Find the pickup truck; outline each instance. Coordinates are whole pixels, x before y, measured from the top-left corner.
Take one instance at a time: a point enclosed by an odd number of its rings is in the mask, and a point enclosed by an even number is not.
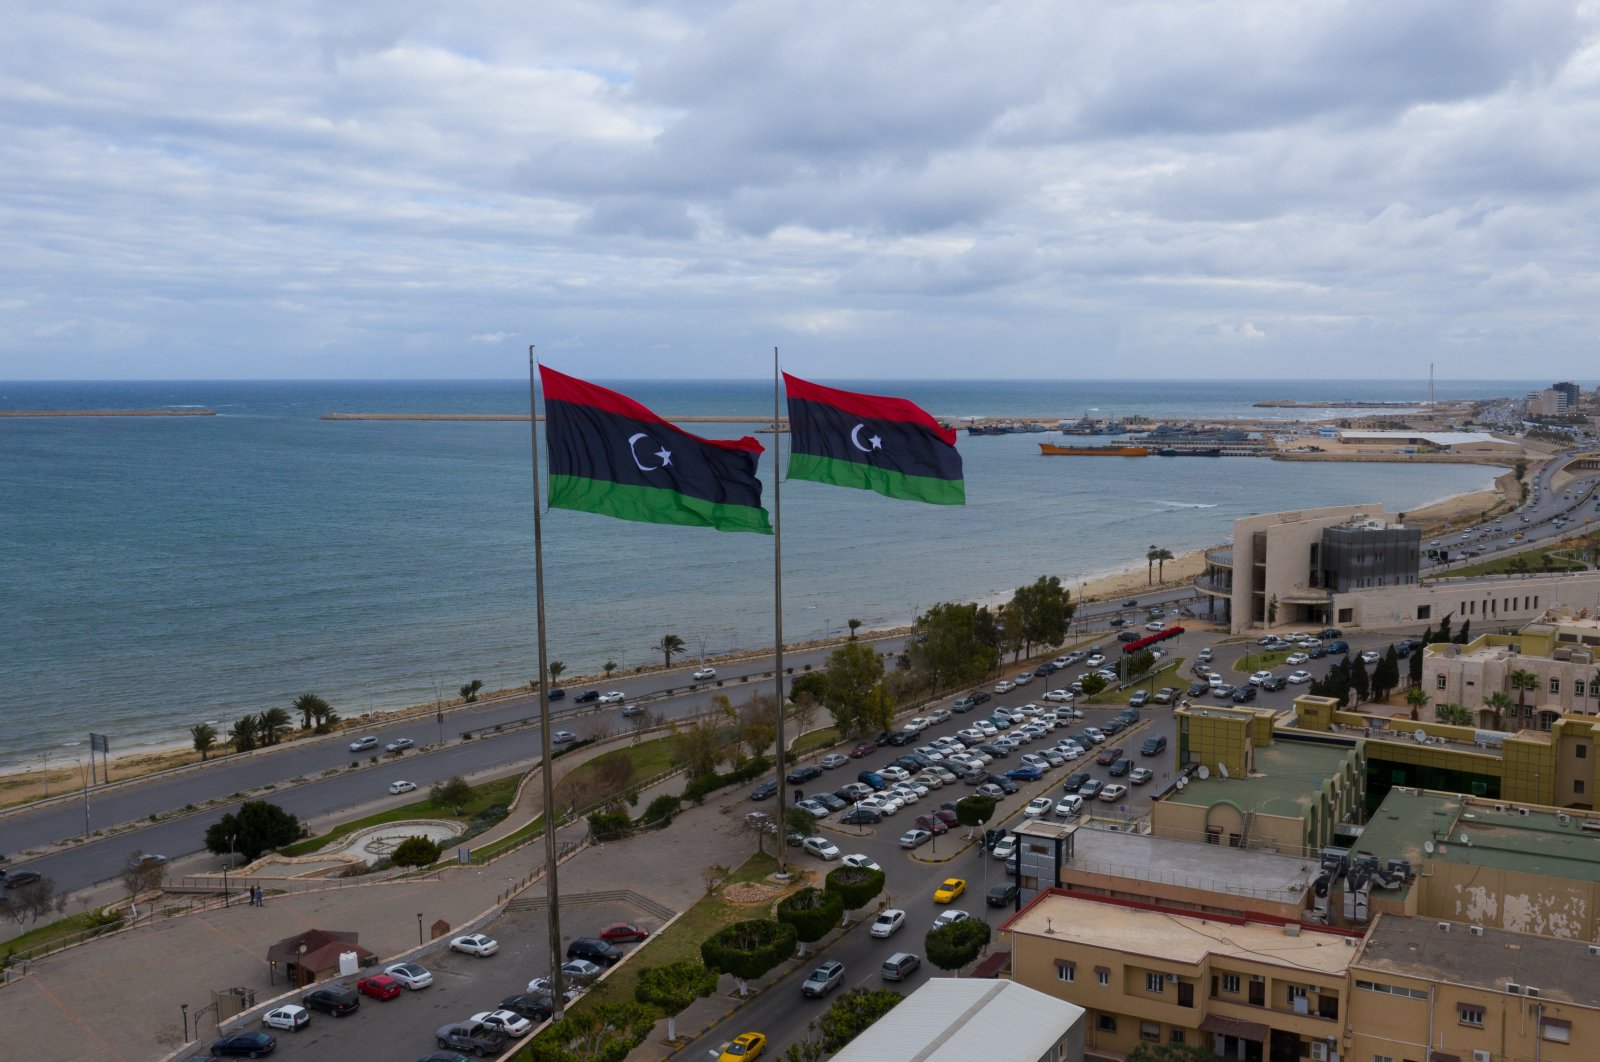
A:
[[[479,1022],[467,1022],[448,1025],[438,1028],[436,1035],[437,1046],[441,1049],[470,1052],[480,1057],[490,1054],[499,1055],[505,1051],[506,1037],[503,1032]]]

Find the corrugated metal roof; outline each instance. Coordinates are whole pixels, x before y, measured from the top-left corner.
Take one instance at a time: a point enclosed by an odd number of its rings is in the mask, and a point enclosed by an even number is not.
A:
[[[833,1057],[833,1062],[969,1062],[973,1059],[995,1057],[1027,1061],[1041,1057],[1084,1017],[1085,1009],[1011,981],[933,977]]]

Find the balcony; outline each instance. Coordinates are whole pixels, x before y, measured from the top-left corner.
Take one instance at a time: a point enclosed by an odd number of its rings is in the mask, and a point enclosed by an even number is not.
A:
[[[1232,547],[1229,547],[1205,551],[1205,560],[1210,565],[1229,568],[1233,568],[1233,551]]]
[[[1232,597],[1231,572],[1224,576],[1203,574],[1194,578],[1194,586],[1203,593],[1220,597]]]

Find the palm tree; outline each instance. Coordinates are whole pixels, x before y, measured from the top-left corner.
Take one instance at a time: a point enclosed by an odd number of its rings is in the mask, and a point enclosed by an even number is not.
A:
[[[1491,709],[1494,715],[1493,722],[1494,729],[1499,730],[1504,729],[1504,713],[1514,706],[1508,695],[1500,691],[1495,691],[1488,696],[1485,701],[1485,706]]]
[[[250,751],[256,747],[260,731],[260,720],[255,714],[247,714],[236,721],[230,732],[230,739],[236,752]]]
[[[1406,694],[1406,700],[1410,708],[1410,718],[1414,721],[1418,720],[1420,711],[1428,705],[1431,699],[1427,692],[1418,687],[1411,687]]]
[[[603,665],[603,671],[608,680],[613,673],[619,666],[615,661],[607,660]]]
[[[334,724],[340,721],[338,714],[332,707],[324,701],[312,709],[312,719],[315,733],[324,734],[329,732]]]
[[[669,667],[673,655],[684,651],[686,646],[683,640],[675,634],[668,634],[663,636],[658,644],[653,647],[656,651],[662,652],[664,656],[664,666]]]
[[[209,751],[216,745],[218,736],[214,727],[207,723],[201,723],[190,728],[190,732],[193,739],[193,746],[202,756],[203,761],[207,760]]]
[[[863,624],[860,619],[852,618],[847,621],[847,625],[850,631],[850,640],[855,640],[857,630]]]
[[[1147,549],[1147,585],[1153,585],[1153,575],[1154,565],[1161,550],[1153,544]]]
[[[281,707],[274,707],[260,713],[258,726],[264,744],[270,746],[278,743],[283,732],[291,728],[292,718],[288,710]]]
[[[468,703],[476,702],[478,693],[482,689],[484,684],[482,680],[478,679],[474,679],[459,688],[459,695]]]
[[[1161,548],[1156,551],[1157,568],[1157,580],[1164,582],[1164,565],[1165,561],[1174,559],[1174,554],[1169,550],[1165,548]]]
[[[556,660],[550,662],[548,666],[551,682],[553,685],[566,670],[566,666],[563,661]]]
[[[1518,708],[1519,723],[1525,722],[1527,714],[1526,697],[1527,692],[1538,690],[1538,676],[1525,669],[1515,669],[1507,677],[1508,684],[1514,689],[1518,691]]]
[[[302,729],[311,729],[315,718],[320,714],[332,710],[324,699],[313,693],[303,693],[292,703],[292,709],[301,713],[302,719]]]

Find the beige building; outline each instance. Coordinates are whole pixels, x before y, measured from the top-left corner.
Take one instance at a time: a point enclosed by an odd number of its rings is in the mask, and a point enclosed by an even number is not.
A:
[[[1005,979],[931,978],[832,1057],[833,1062],[969,1062],[973,1059],[1001,1057],[1016,1062],[1081,1062],[1084,1058],[1085,1008]]]
[[[1520,452],[1523,446],[1517,441],[1498,438],[1488,433],[1477,432],[1345,429],[1337,432],[1338,439],[1343,444],[1363,449],[1374,449],[1390,452],[1510,454]]]
[[[1424,651],[1422,682],[1435,704],[1459,704],[1475,713],[1476,723],[1484,729],[1533,728],[1548,731],[1562,715],[1600,716],[1600,623],[1589,610],[1547,609],[1539,618],[1513,635],[1482,635],[1465,646],[1442,643],[1428,646]],[[1501,694],[1512,706],[1489,704],[1494,694]]]
[[[1450,921],[1380,916],[1348,967],[1350,989],[1341,1046],[1351,1060],[1433,1062],[1589,1062],[1600,1052],[1600,995],[1596,990],[1600,948],[1575,941],[1551,939]]]

